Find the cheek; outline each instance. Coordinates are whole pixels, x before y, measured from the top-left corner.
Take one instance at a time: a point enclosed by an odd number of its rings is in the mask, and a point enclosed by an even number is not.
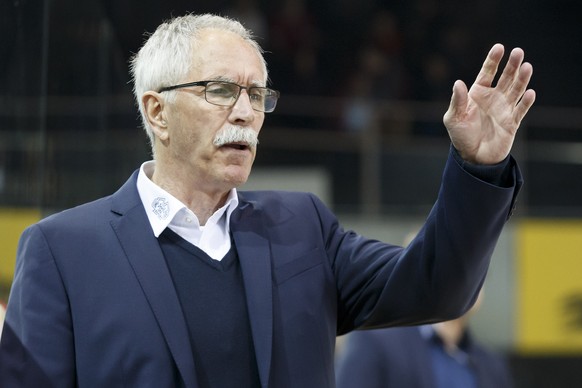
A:
[[[169,146],[174,159],[176,160],[180,160],[187,163],[191,163],[196,159],[207,159],[210,157],[205,153],[208,153],[204,150],[209,148],[204,145],[205,141],[199,133],[190,128],[182,128],[178,131],[174,132],[170,139]]]
[[[213,150],[213,142],[216,132],[215,128],[210,121],[206,120],[207,121],[201,120],[199,117],[193,116],[183,118],[180,124],[180,129],[176,134],[177,140],[180,144],[180,148],[192,151],[203,152],[205,149],[209,151]]]

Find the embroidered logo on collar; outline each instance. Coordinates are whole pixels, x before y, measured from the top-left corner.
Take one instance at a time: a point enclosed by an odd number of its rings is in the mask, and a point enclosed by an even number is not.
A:
[[[153,213],[157,215],[159,219],[166,219],[168,216],[170,211],[169,207],[169,203],[167,199],[162,197],[156,197],[152,203],[152,205]]]

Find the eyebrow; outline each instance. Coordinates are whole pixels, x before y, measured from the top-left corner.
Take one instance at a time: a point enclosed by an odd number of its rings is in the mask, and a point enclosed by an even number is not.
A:
[[[213,81],[217,81],[228,82],[235,83],[233,79],[226,77],[222,76],[219,76],[215,77],[209,78],[207,79]]]

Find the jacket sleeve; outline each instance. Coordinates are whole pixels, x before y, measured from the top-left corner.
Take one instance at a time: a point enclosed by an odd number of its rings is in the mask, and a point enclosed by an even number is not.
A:
[[[344,231],[330,211],[321,204],[316,204],[319,213],[325,240],[327,254],[336,280],[338,296],[338,334],[343,334],[357,328],[371,328],[426,323],[456,318],[462,314],[473,304],[485,278],[493,251],[505,223],[512,211],[517,193],[521,184],[521,177],[516,164],[511,160],[512,183],[505,188],[480,180],[462,168],[450,152],[446,163],[437,200],[416,238],[405,248],[367,239],[351,231]]]
[[[9,299],[6,318],[0,345],[0,387],[75,387],[75,363],[72,332],[72,321],[66,293],[60,275],[49,246],[39,226],[35,225],[28,228],[22,235],[18,246],[15,275]]]

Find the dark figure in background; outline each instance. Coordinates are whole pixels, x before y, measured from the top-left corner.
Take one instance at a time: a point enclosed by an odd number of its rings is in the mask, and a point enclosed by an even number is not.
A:
[[[370,330],[354,331],[348,335],[337,358],[336,375],[337,388],[508,388],[513,387],[512,377],[508,366],[500,356],[487,349],[472,336],[469,329],[470,316],[478,309],[482,298],[482,293],[471,310],[457,319],[429,325]]]
[[[247,192],[235,190],[248,179],[257,149],[257,138],[267,113],[274,110],[279,94],[267,86],[267,68],[260,48],[240,22],[207,14],[178,17],[159,26],[132,60],[135,95],[153,151],[153,160],[145,162],[115,194],[48,217],[27,229],[20,239],[16,269],[0,346],[0,386],[5,387],[287,387],[334,387],[334,353],[336,336],[357,328],[419,324],[458,317],[474,303],[485,277],[493,249],[512,208],[522,180],[516,164],[509,154],[520,122],[533,103],[536,93],[526,89],[533,71],[520,49],[513,50],[496,86],[491,86],[505,49],[499,43],[491,49],[470,91],[461,80],[454,84],[452,101],[444,119],[452,143],[438,198],[422,229],[407,248],[377,241],[343,229],[331,211],[313,194],[271,191]]]

